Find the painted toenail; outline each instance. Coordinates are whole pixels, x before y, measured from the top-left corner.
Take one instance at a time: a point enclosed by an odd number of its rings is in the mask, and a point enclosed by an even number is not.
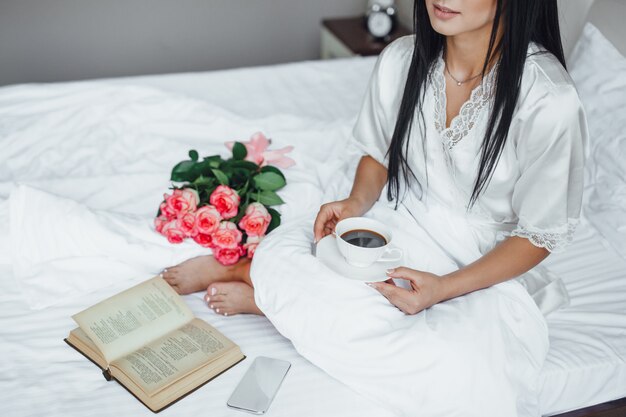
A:
[[[217,291],[216,288],[212,288],[211,291],[211,295],[216,295]]]

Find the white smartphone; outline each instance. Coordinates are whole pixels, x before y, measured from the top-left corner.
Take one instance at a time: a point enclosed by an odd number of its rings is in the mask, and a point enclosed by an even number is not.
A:
[[[256,414],[264,414],[268,409],[275,396],[291,365],[289,362],[282,360],[265,357],[257,357],[246,372],[227,402],[227,406],[231,408]]]

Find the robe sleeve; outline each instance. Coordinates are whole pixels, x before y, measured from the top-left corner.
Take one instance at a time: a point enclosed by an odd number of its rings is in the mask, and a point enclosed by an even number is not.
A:
[[[374,68],[357,120],[352,132],[352,141],[362,154],[370,156],[386,167],[388,166],[387,153],[395,125],[399,106],[406,81],[406,75],[410,62],[412,50],[412,37],[404,37],[398,39],[387,46],[379,56]]]
[[[516,148],[521,173],[514,187],[512,201],[513,209],[519,219],[517,228],[510,234],[528,239],[536,246],[545,248],[550,251],[560,251],[571,242],[581,212],[583,185],[585,152],[588,133],[585,115],[576,91],[572,85],[556,85],[527,109],[520,111],[519,130]]]

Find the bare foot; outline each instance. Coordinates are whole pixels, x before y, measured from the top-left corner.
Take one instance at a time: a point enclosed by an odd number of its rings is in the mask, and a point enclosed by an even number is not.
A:
[[[190,259],[176,266],[164,269],[162,276],[178,293],[183,295],[204,290],[213,282],[239,280],[244,278],[238,276],[243,263],[250,262],[244,259],[237,264],[232,266],[225,266],[216,261],[214,257],[210,255],[206,255]]]
[[[265,315],[257,306],[254,299],[254,289],[245,283],[241,282],[233,281],[231,282],[218,282],[210,285],[204,298],[208,305],[212,309],[217,313],[227,316],[243,313],[261,315]]]

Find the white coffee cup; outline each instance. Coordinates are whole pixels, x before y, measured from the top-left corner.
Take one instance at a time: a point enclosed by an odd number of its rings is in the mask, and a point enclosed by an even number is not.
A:
[[[339,250],[349,264],[359,267],[367,267],[377,262],[396,262],[402,259],[403,253],[401,249],[391,245],[392,237],[391,229],[380,222],[369,218],[361,217],[354,217],[345,219],[337,223],[335,230],[336,243]],[[387,243],[383,246],[371,248],[357,246],[347,242],[341,236],[351,231],[366,230],[374,232],[384,238]]]

